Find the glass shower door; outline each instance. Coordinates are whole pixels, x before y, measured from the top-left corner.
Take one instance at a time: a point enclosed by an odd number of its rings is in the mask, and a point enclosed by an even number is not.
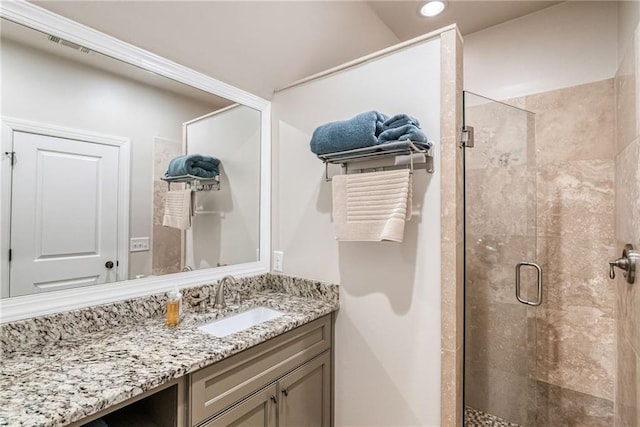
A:
[[[464,126],[473,128],[473,146],[464,146],[465,226],[465,361],[464,382],[465,426],[504,425],[534,426],[536,409],[535,374],[535,304],[539,302],[541,290],[538,286],[538,271],[534,265],[536,257],[536,195],[534,114],[524,110],[470,93],[464,92]],[[520,289],[516,292],[516,271],[518,269]]]

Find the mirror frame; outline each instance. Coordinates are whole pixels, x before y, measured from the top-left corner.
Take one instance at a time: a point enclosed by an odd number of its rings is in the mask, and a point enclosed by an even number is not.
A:
[[[23,1],[1,1],[0,6],[0,17],[45,33],[57,36],[95,51],[146,70],[255,109],[261,112],[261,134],[259,240],[259,261],[140,279],[106,283],[95,286],[0,299],[0,323],[3,323],[149,295],[194,285],[213,282],[229,274],[240,277],[270,272],[271,221],[270,217],[271,181],[271,103],[264,99],[120,40],[37,6]],[[0,173],[6,163],[4,157],[0,163]],[[6,221],[2,216],[0,211],[0,221]]]

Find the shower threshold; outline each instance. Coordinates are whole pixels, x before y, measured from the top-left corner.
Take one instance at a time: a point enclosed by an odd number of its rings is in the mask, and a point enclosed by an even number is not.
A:
[[[466,405],[464,415],[464,427],[484,427],[488,426],[499,427],[521,427],[520,425],[510,422],[498,417],[475,409]]]

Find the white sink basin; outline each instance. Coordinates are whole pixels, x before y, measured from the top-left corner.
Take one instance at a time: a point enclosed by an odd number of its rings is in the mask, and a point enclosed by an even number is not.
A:
[[[221,338],[270,320],[275,319],[284,315],[285,313],[264,307],[256,307],[241,313],[222,318],[201,326],[198,329],[217,337]]]

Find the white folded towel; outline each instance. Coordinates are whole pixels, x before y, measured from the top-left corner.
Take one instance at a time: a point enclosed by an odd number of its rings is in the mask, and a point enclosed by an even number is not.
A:
[[[410,219],[411,215],[412,191],[411,175],[408,169],[345,175],[338,175],[333,177],[333,214],[336,239],[340,241],[381,241],[385,240],[399,242],[403,241],[405,221]]]
[[[179,190],[169,191],[166,195],[164,216],[163,217],[163,225],[184,230],[187,230],[191,228],[191,218],[194,212],[193,203],[193,192],[190,188],[186,190]]]

